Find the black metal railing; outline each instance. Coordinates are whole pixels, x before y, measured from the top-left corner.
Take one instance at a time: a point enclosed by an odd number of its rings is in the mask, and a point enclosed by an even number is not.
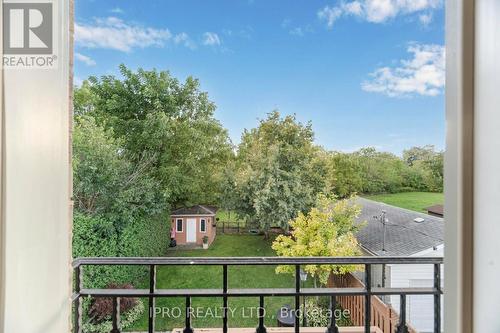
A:
[[[228,297],[259,297],[259,317],[256,333],[265,333],[266,329],[264,325],[264,303],[266,297],[281,296],[293,296],[295,300],[295,311],[300,311],[300,297],[311,296],[329,296],[331,317],[326,333],[337,333],[338,329],[334,314],[337,296],[364,296],[365,300],[364,329],[365,333],[370,333],[371,319],[371,296],[400,295],[400,319],[396,333],[405,333],[409,331],[406,322],[406,299],[408,295],[434,295],[434,333],[441,333],[441,296],[442,292],[440,268],[444,259],[440,257],[283,257],[220,257],[216,258],[200,257],[187,258],[171,257],[163,258],[79,258],[73,262],[75,285],[73,299],[75,306],[74,333],[82,333],[82,297],[105,297],[113,299],[112,324],[113,328],[111,333],[120,333],[120,298],[129,297],[143,297],[148,298],[148,333],[155,332],[155,298],[174,297],[184,297],[186,305],[184,333],[192,333],[193,329],[191,325],[191,297],[221,297],[223,301],[222,329],[224,333],[228,333]],[[247,266],[249,265],[261,266],[266,265],[291,265],[295,267],[295,288],[228,289],[228,266]],[[127,265],[149,267],[149,289],[85,289],[83,281],[83,270],[85,266],[95,266],[98,265]],[[222,266],[222,289],[158,289],[156,285],[156,267],[161,266],[204,266]],[[364,288],[301,288],[300,270],[303,265],[363,265],[365,270],[365,279]],[[424,288],[372,288],[371,283],[371,269],[373,265],[387,265],[389,264],[410,264],[433,265],[434,269],[434,283],[432,287]],[[299,316],[295,315],[294,333],[300,333],[300,325]]]

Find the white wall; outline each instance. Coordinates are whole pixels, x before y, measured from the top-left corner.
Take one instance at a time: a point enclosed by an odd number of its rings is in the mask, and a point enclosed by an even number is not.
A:
[[[0,310],[3,320],[0,324],[0,332],[13,333],[60,333],[69,331],[70,313],[71,277],[70,264],[71,256],[70,243],[71,231],[70,206],[70,159],[69,130],[70,126],[69,85],[70,62],[69,53],[69,1],[57,0],[55,26],[59,28],[57,33],[59,62],[57,69],[4,69],[4,92],[3,171],[2,220],[3,224],[2,241],[0,245],[3,293],[0,303]]]
[[[390,274],[388,276],[388,283],[391,288],[410,288],[433,287],[434,265],[389,265]],[[420,296],[415,295],[407,297],[407,319],[410,323],[417,331],[422,333],[429,332],[433,332],[434,314],[434,300],[432,295],[428,295]],[[419,257],[424,257],[443,256],[443,246],[439,246],[436,250],[431,249],[412,255]],[[400,308],[400,299],[399,295],[390,296],[390,303],[399,314]],[[444,267],[441,264],[441,278],[443,278]]]
[[[499,314],[500,304],[500,205],[500,2],[495,0],[476,1],[476,45],[475,68],[475,139],[474,149],[475,153],[474,164],[474,295],[474,331],[484,333],[500,332],[500,318]]]

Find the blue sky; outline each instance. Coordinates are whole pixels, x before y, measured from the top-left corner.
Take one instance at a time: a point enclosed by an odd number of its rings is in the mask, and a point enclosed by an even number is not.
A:
[[[227,129],[234,143],[238,143],[243,129],[253,127],[269,112],[277,108],[284,114],[296,114],[300,121],[312,121],[317,143],[331,150],[351,151],[368,146],[400,154],[403,149],[418,145],[433,144],[441,150],[444,146],[444,10],[442,0],[346,0],[342,1],[280,0],[237,0],[103,1],[77,0],[75,7],[76,20],[75,35],[75,73],[77,84],[90,75],[117,74],[118,64],[123,63],[132,68],[167,70],[182,80],[191,75],[200,79],[202,87],[217,105],[216,116]]]

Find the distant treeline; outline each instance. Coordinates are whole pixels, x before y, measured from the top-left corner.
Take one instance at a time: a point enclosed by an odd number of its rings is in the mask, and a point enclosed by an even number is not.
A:
[[[364,148],[352,153],[344,153],[334,152],[329,154],[328,159],[332,165],[333,189],[334,193],[341,197],[349,196],[353,193],[363,193],[367,194],[378,193],[392,193],[406,191],[418,191],[443,192],[443,152],[436,151],[432,145],[422,147],[414,147],[404,151],[402,159],[390,153],[379,152],[372,148]]]

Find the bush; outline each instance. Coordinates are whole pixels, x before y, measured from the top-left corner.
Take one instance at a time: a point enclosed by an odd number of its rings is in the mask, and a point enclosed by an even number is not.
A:
[[[73,223],[73,257],[118,257],[135,256],[139,257],[160,256],[165,253],[169,240],[167,223],[161,218],[142,219],[134,220],[121,231],[108,219],[98,216],[89,216],[75,211]],[[87,266],[83,268],[85,288],[103,288],[111,283],[122,284],[144,280],[148,272],[148,267],[122,266]]]
[[[90,308],[89,309],[89,316],[92,322],[97,324],[100,323],[107,318],[111,317],[113,310],[113,299],[104,297],[98,297],[93,299],[92,299]],[[120,313],[125,313],[130,310],[137,305],[139,298],[126,297],[120,299]],[[107,286],[107,289],[135,289],[131,284],[125,284],[121,285],[117,284],[111,284]]]
[[[330,318],[329,312],[327,307],[321,307],[315,298],[311,298],[306,300],[305,305],[305,310],[302,304],[301,309],[301,313],[305,313],[308,326],[313,327],[324,327],[328,326]]]
[[[335,314],[337,326],[352,326],[351,320],[343,315],[343,310],[338,303],[334,313],[332,314],[330,310],[330,302],[329,297],[314,297],[306,299],[305,312],[307,322],[307,326],[312,327],[327,327],[330,323],[330,316]],[[304,313],[303,305],[301,305],[301,314]]]
[[[141,317],[145,310],[145,307],[141,299],[136,299],[136,304],[125,312],[121,313],[120,320],[121,329],[125,329],[129,327]],[[107,315],[101,322],[97,323],[93,322],[87,318],[84,323],[82,328],[83,332],[90,333],[107,333],[111,332],[112,326],[112,320],[111,315]],[[92,304],[92,299],[89,297],[84,300],[83,305],[83,312],[87,314]]]

